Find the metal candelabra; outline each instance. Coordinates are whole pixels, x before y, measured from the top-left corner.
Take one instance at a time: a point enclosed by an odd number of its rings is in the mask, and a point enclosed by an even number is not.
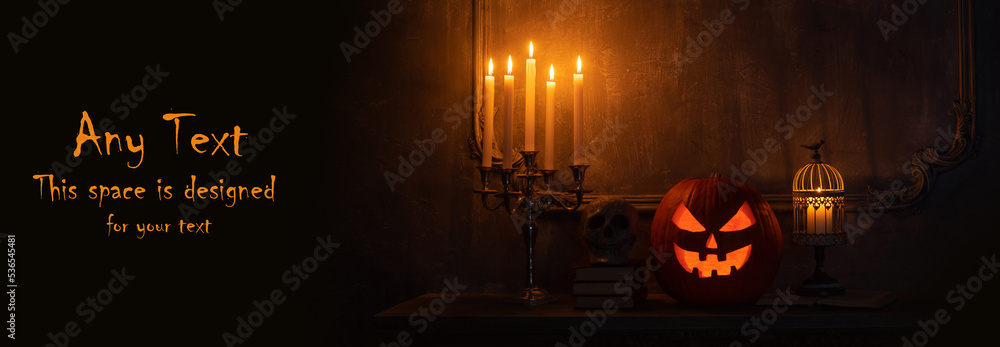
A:
[[[552,189],[552,178],[559,170],[537,169],[535,159],[539,151],[521,151],[525,173],[517,174],[518,169],[478,166],[483,187],[473,191],[481,195],[483,206],[489,210],[497,210],[502,206],[508,214],[524,214],[525,222],[521,229],[525,241],[527,254],[527,277],[525,286],[511,297],[507,302],[532,306],[544,304],[555,301],[554,297],[545,290],[536,285],[534,279],[534,251],[537,234],[536,216],[554,207],[567,210],[576,210],[582,205],[584,194],[592,191],[583,189],[585,173],[588,165],[570,165],[576,187],[564,193]],[[494,173],[498,174],[502,187],[502,191],[490,189],[490,178]],[[517,192],[513,181],[515,177],[524,181]],[[490,206],[490,196],[500,199],[498,204]],[[535,182],[541,177],[541,189],[536,191]]]

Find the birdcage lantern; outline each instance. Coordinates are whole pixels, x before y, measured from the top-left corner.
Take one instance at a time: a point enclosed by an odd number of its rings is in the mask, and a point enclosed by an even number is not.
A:
[[[844,221],[844,181],[838,170],[822,161],[819,152],[824,140],[817,144],[805,147],[813,151],[812,162],[808,163],[794,175],[792,195],[794,216],[793,223],[792,243],[796,245],[813,246],[815,251],[816,267],[813,277],[807,279],[798,290],[798,295],[815,296],[827,296],[843,294],[845,289],[834,279],[827,274],[823,263],[825,259],[825,247],[845,244],[848,240],[843,229]]]

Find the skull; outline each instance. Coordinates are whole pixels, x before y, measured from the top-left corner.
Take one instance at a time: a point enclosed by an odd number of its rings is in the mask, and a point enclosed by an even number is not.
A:
[[[635,229],[638,219],[638,211],[622,197],[601,197],[588,204],[582,211],[582,220],[584,227],[583,237],[589,245],[591,255],[590,262],[596,265],[620,265],[628,263],[630,251],[636,238]]]

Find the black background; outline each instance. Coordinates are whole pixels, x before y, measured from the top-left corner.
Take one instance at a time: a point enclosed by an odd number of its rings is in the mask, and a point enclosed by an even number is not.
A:
[[[4,165],[8,204],[5,232],[17,235],[17,342],[28,346],[48,343],[47,332],[60,333],[67,322],[76,321],[82,331],[69,345],[221,345],[223,332],[235,333],[238,319],[254,311],[253,300],[266,300],[272,291],[280,288],[287,299],[246,341],[252,345],[270,345],[281,340],[306,345],[354,339],[349,329],[334,329],[337,290],[348,278],[335,279],[331,269],[350,265],[335,253],[295,292],[281,280],[282,273],[312,254],[319,236],[338,242],[338,230],[317,221],[333,198],[323,184],[339,179],[327,165],[334,160],[337,136],[344,128],[323,128],[322,117],[330,117],[320,96],[334,74],[329,53],[336,46],[327,42],[331,26],[340,29],[346,7],[338,2],[310,3],[292,2],[240,3],[221,20],[210,2],[73,2],[65,4],[16,55],[8,45],[3,63],[10,150],[3,152],[15,158],[14,165]],[[140,241],[134,233],[107,236],[105,223],[110,212],[118,222],[173,223],[182,218],[177,205],[184,202],[183,190],[194,174],[202,186],[212,172],[223,171],[230,160],[238,161],[241,171],[230,183],[262,187],[272,174],[277,176],[275,201],[246,199],[230,209],[217,201],[188,220],[211,220],[211,234],[148,234]],[[52,202],[39,199],[38,184],[31,175],[53,173],[52,162],[66,163],[68,145],[74,145],[82,111],[87,111],[96,124],[109,117],[121,138],[144,136],[145,156],[139,168],[129,169],[140,157],[130,152],[92,153],[65,175],[68,185],[77,185],[77,200]],[[269,126],[275,108],[297,116],[253,157],[197,154],[186,143],[194,133],[215,134],[232,133],[235,124],[252,135]],[[107,287],[113,268],[136,278],[89,324],[76,311],[77,305]],[[111,102],[141,83],[148,66],[169,73],[124,120],[111,110]],[[104,201],[102,208],[86,196],[89,185],[145,186],[145,199]],[[41,11],[36,1],[5,2],[3,31],[20,33],[20,18]],[[197,114],[181,121],[180,153],[174,153],[174,125],[161,119],[168,111]],[[156,198],[156,179],[173,186],[174,199],[161,201]],[[226,145],[232,155],[231,139]]]

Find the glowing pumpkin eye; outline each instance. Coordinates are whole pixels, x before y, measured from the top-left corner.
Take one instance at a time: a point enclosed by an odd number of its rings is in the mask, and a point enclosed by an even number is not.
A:
[[[706,230],[682,203],[678,205],[678,207],[672,218],[673,223],[678,227],[689,232],[702,232]]]
[[[748,228],[756,223],[756,221],[750,208],[747,202],[746,201],[736,213],[725,225],[721,227],[719,231],[724,232],[728,232],[742,230]]]

